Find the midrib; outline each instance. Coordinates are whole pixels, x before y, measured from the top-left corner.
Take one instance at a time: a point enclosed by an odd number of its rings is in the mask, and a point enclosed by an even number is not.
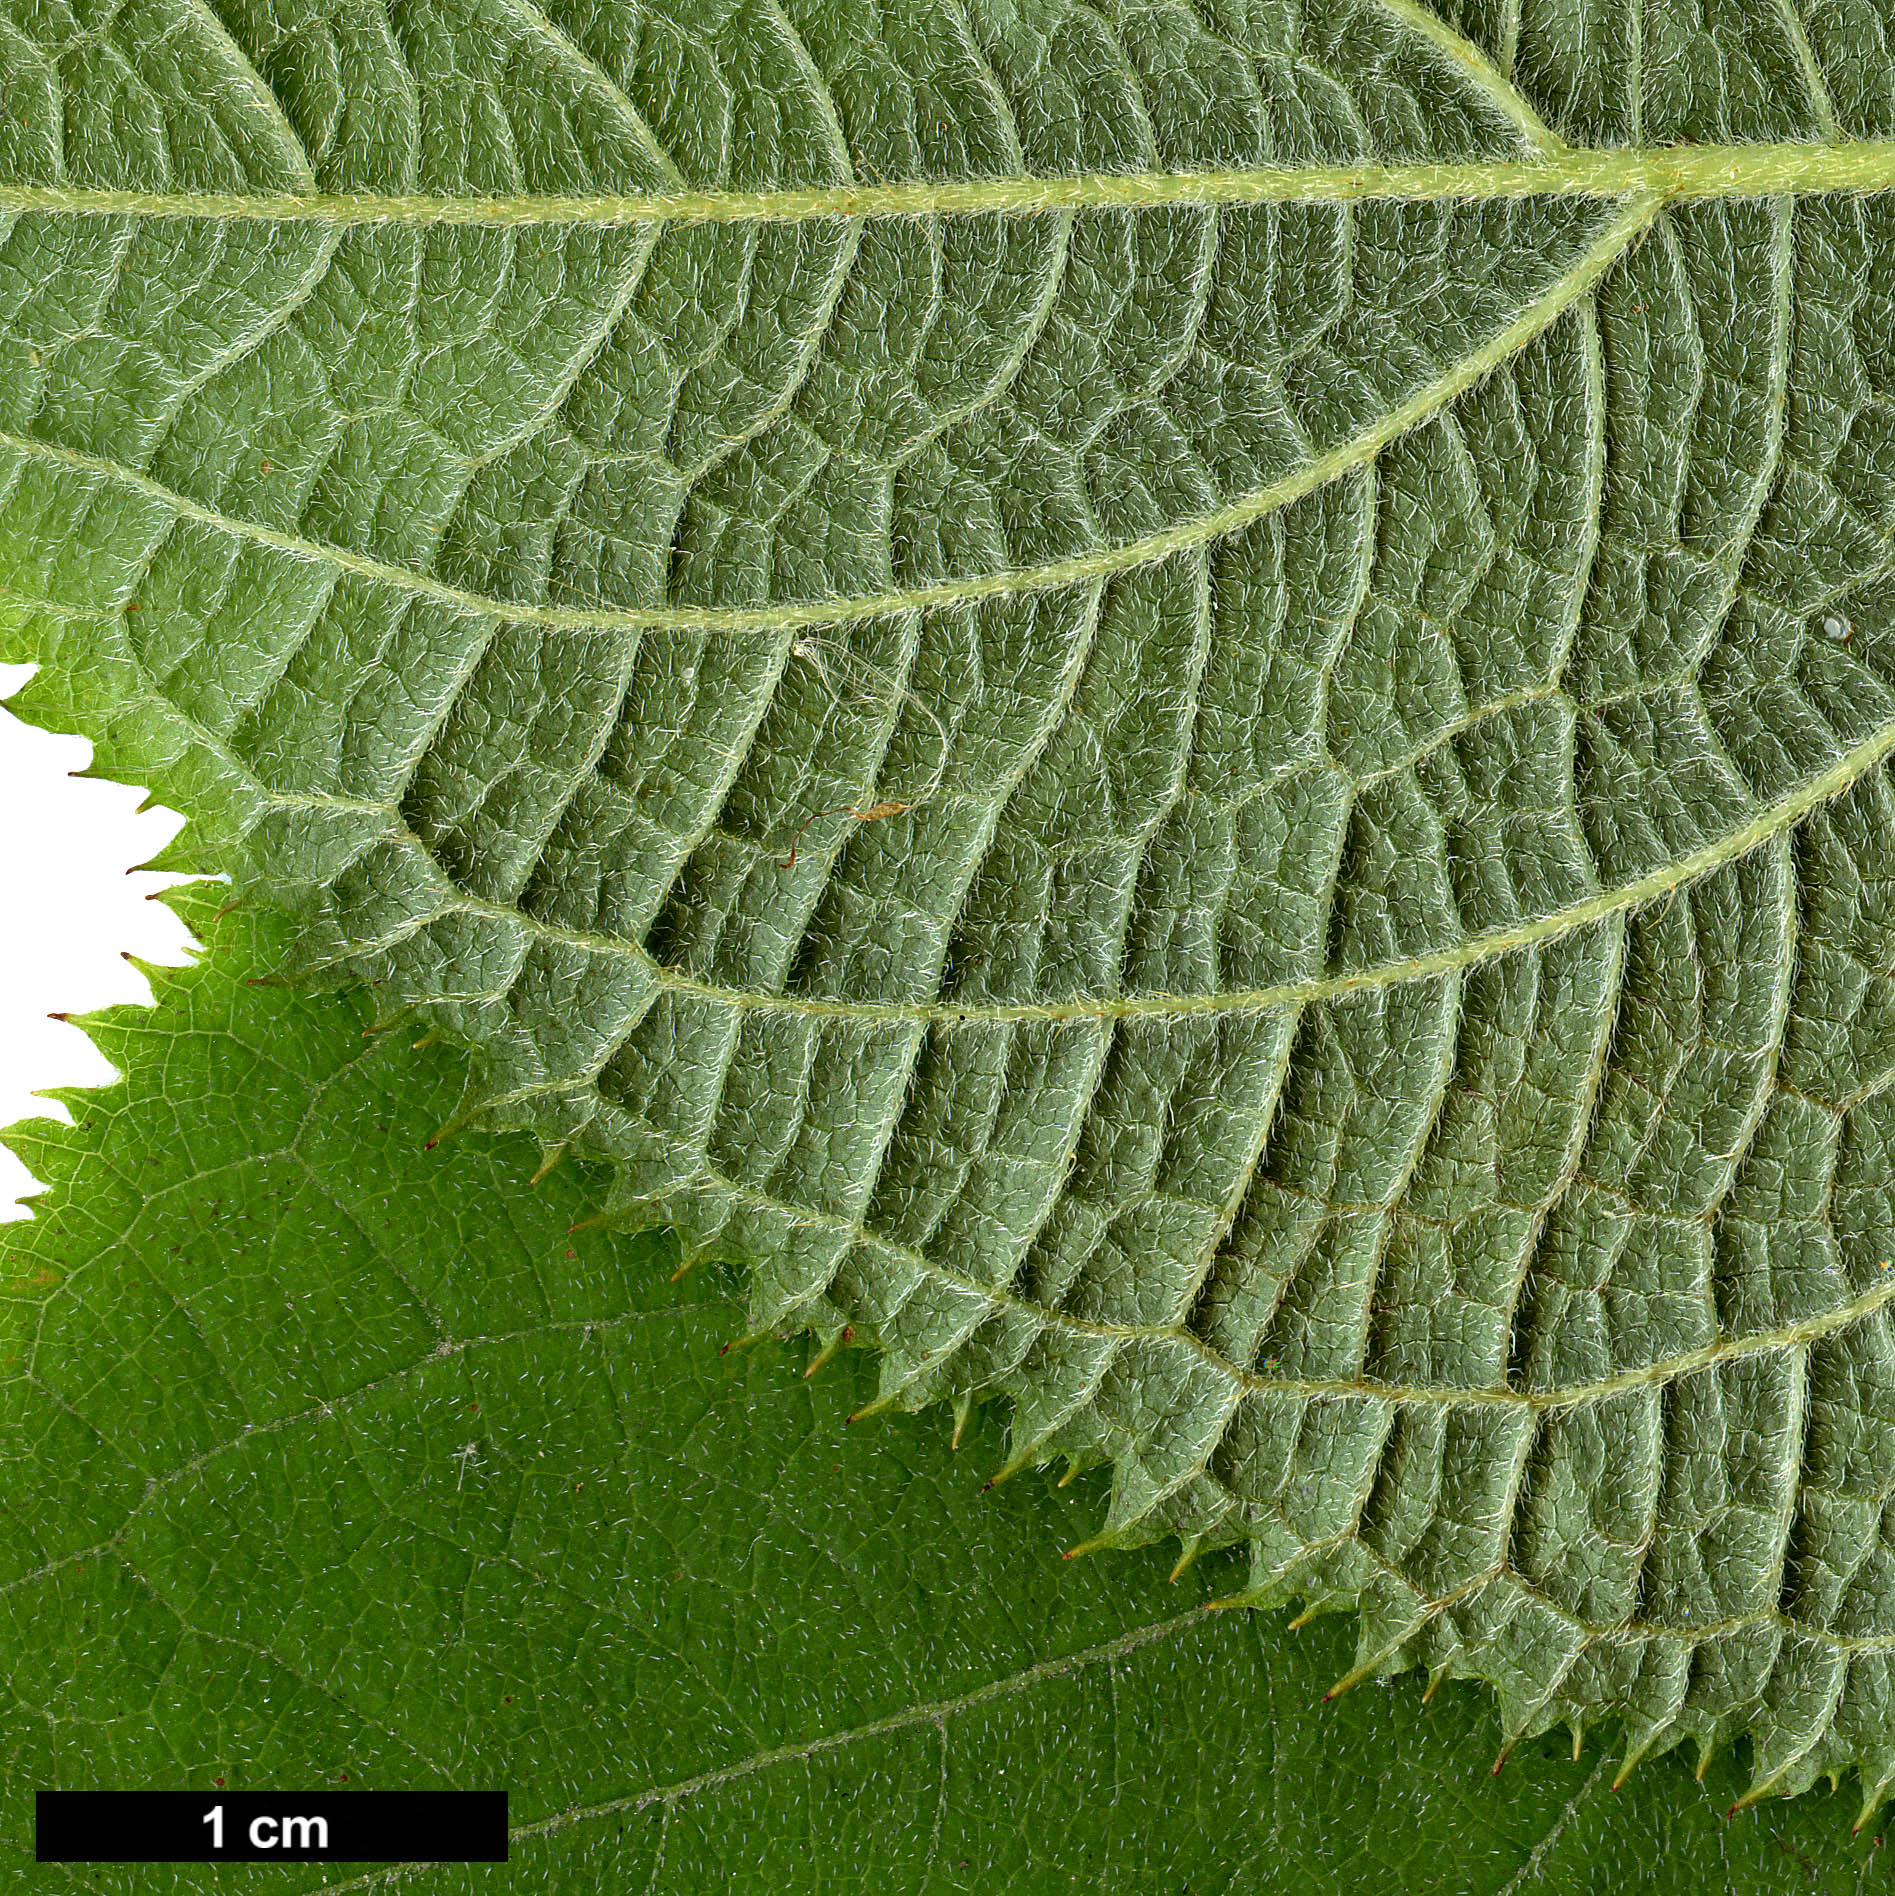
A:
[[[849,185],[777,191],[585,196],[526,195],[461,199],[419,195],[238,195],[71,189],[56,186],[0,185],[0,212],[164,217],[285,223],[511,226],[630,225],[649,222],[796,223],[827,219],[992,214],[1023,215],[1066,209],[1128,209],[1296,201],[1506,199],[1545,195],[1604,197],[1636,195],[1672,200],[1869,191],[1895,187],[1895,141],[1822,144],[1713,145],[1640,150],[1559,149],[1542,156],[1506,162],[1285,167],[1211,171],[998,178],[905,184]]]

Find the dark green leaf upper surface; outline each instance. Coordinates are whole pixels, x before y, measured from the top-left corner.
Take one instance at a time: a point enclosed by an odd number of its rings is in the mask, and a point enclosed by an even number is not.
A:
[[[1363,5],[264,9],[143,3],[107,13],[22,8],[0,41],[17,92],[0,147],[0,572],[13,646],[44,663],[37,703],[107,741],[107,766],[166,779],[242,875],[300,918],[299,965],[353,980],[478,1056],[456,1125],[514,1126],[615,1171],[603,1219],[672,1225],[688,1253],[750,1260],[753,1323],[879,1346],[880,1404],[1011,1402],[1009,1460],[1112,1464],[1103,1540],[1246,1550],[1245,1598],[1362,1605],[1359,1674],[1416,1664],[1492,1680],[1511,1736],[1616,1716],[1630,1751],[1754,1735],[1758,1792],[1857,1766],[1872,1804],[1895,1778],[1895,1560],[1883,1519],[1895,1472],[1895,1091],[1895,231],[1894,64],[1869,13],[1648,5],[1619,14]]]

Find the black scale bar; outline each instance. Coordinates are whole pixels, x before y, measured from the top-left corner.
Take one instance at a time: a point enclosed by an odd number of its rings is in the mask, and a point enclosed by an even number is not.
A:
[[[418,1791],[227,1792],[214,1791],[41,1791],[36,1794],[36,1861],[44,1862],[113,1863],[193,1862],[506,1862],[508,1825],[507,1793]]]

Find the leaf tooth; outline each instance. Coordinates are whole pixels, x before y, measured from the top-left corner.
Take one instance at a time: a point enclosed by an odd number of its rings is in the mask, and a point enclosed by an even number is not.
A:
[[[1779,1791],[1799,1760],[1791,1759],[1767,1775],[1758,1778],[1731,1804],[1726,1813],[1727,1818],[1733,1817]]]
[[[857,1414],[867,1416],[899,1405],[915,1411],[950,1393],[944,1374],[992,1309],[989,1298],[961,1287],[935,1283],[924,1277],[917,1281],[897,1308],[887,1313],[875,1326],[881,1347],[880,1381],[876,1398]]]
[[[1205,1537],[1193,1534],[1184,1539],[1180,1556],[1168,1575],[1169,1583],[1174,1584],[1190,1569],[1203,1549]]]
[[[843,1349],[854,1340],[855,1333],[853,1327],[845,1324],[839,1327],[826,1339],[820,1340],[818,1350],[804,1372],[804,1381],[812,1379],[828,1366]]]
[[[490,1123],[495,1101],[491,1096],[468,1097],[464,1104],[444,1122],[426,1143],[425,1149],[432,1150],[449,1138],[479,1126],[484,1122]],[[449,1037],[444,1031],[435,1030],[410,1044],[416,1050],[447,1042]],[[550,1170],[550,1164],[545,1164],[541,1170]],[[536,1173],[533,1182],[542,1174]]]
[[[1391,1670],[1391,1663],[1436,1614],[1429,1612],[1416,1617],[1405,1617],[1388,1636],[1375,1640],[1367,1618],[1358,1623],[1358,1645],[1356,1661],[1352,1668],[1325,1693],[1325,1700],[1333,1699],[1369,1677],[1382,1675]],[[1337,1604],[1331,1596],[1319,1595],[1311,1600],[1290,1625],[1296,1630],[1324,1613],[1335,1610]],[[1518,1734],[1512,1732],[1507,1738],[1509,1748]],[[1398,1667],[1413,1661],[1397,1660]]]
[[[1044,1466],[1057,1458],[1060,1452],[1057,1446],[1049,1442],[1048,1437],[1057,1431],[1050,1430],[1020,1440],[985,1485],[990,1488],[1009,1480],[1030,1466]],[[1068,1468],[1056,1485],[1060,1487],[1068,1486],[1087,1465],[1076,1454],[1068,1457]],[[1014,1428],[1017,1436],[1020,1416],[1017,1407],[1013,1418]]]
[[[1377,1614],[1362,1609],[1357,1619],[1357,1647],[1354,1666],[1325,1695],[1325,1699],[1337,1696],[1367,1678],[1404,1670],[1417,1660],[1411,1644],[1446,1611],[1446,1601],[1383,1600],[1384,1612]],[[1329,1590],[1314,1593],[1290,1626],[1296,1630],[1320,1615],[1358,1604]],[[1452,1661],[1445,1659],[1431,1671],[1430,1696],[1439,1677],[1452,1672]],[[1518,1735],[1517,1729],[1506,1736],[1510,1747]]]
[[[1014,1392],[1014,1403],[1010,1426],[1011,1450],[993,1479],[994,1485],[1011,1477],[1030,1464],[1044,1464],[1063,1452],[1077,1464],[1076,1447],[1060,1438],[1092,1404],[1115,1353],[1115,1343],[1108,1338],[1043,1332],[1024,1353]]]
[[[1550,1690],[1537,1701],[1522,1708],[1512,1723],[1503,1729],[1503,1743],[1489,1775],[1497,1775],[1522,1741],[1539,1736],[1557,1722],[1557,1717],[1548,1711],[1553,1695]]]
[[[1629,1743],[1621,1762],[1610,1784],[1610,1789],[1615,1793],[1621,1789],[1647,1754],[1651,1743],[1651,1737],[1647,1736],[1643,1742]],[[1578,1756],[1577,1745],[1574,1756]]]
[[[1864,1800],[1859,1814],[1852,1828],[1851,1835],[1859,1835],[1875,1816],[1895,1786],[1895,1773],[1883,1777],[1872,1786],[1865,1788]]]
[[[1649,1757],[1670,1748],[1678,1736],[1675,1714],[1647,1716],[1629,1707],[1621,1712],[1621,1728],[1625,1746],[1623,1756],[1609,1788],[1615,1793],[1625,1784],[1639,1765]],[[1701,1757],[1701,1769],[1708,1759]]]
[[[1364,1680],[1374,1675],[1377,1668],[1373,1659],[1358,1664],[1329,1687],[1322,1696],[1325,1703],[1332,1701],[1352,1689]],[[1312,1608],[1298,1619],[1291,1622],[1292,1630],[1314,1617],[1317,1610]]]
[[[668,1282],[675,1283],[681,1280],[716,1255],[714,1244],[708,1243],[693,1243],[686,1233],[679,1233],[680,1261],[676,1269],[669,1275]],[[768,1326],[758,1325],[759,1333]],[[606,1213],[610,1213],[611,1207],[608,1203]]]

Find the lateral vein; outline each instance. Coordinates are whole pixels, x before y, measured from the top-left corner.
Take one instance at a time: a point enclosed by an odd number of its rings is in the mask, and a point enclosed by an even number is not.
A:
[[[863,1024],[923,1023],[947,1028],[990,1024],[1140,1020],[1163,1021],[1208,1015],[1251,1014],[1345,998],[1353,994],[1452,974],[1526,948],[1544,945],[1615,914],[1658,900],[1755,849],[1843,793],[1895,750],[1895,720],[1889,721],[1841,756],[1830,768],[1755,811],[1749,820],[1691,854],[1511,928],[1475,935],[1432,953],[1255,990],[1183,994],[1149,993],[1042,1002],[884,1002],[847,1000],[728,987],[705,981],[657,959],[637,940],[559,927],[505,905],[478,902],[455,891],[457,899],[412,920],[415,928],[451,912],[486,917],[534,937],[643,964],[656,988],[745,1011],[818,1017]],[[351,805],[337,798],[265,794],[269,807],[353,808],[372,815],[388,815],[385,804]],[[366,954],[402,938],[396,934],[356,944],[354,952]],[[563,1088],[525,1089],[505,1100]]]
[[[551,1835],[570,1826],[636,1812],[655,1804],[670,1805],[788,1763],[800,1763],[852,1745],[921,1726],[940,1726],[965,1713],[1092,1667],[1130,1656],[1140,1649],[1207,1625],[1203,1609],[1192,1609],[1162,1621],[1146,1623],[1102,1645],[1043,1660],[956,1696],[914,1704],[863,1724],[763,1750],[687,1777],[649,1786],[594,1803],[571,1805],[537,1821],[511,1827],[510,1843]],[[317,1896],[371,1888],[379,1883],[441,1866],[420,1863],[370,1871],[344,1882],[317,1886]]]
[[[112,482],[156,500],[183,517],[309,560],[320,560],[457,609],[503,620],[583,633],[620,631],[763,634],[848,624],[893,614],[946,608],[1014,594],[1049,590],[1133,570],[1233,533],[1374,458],[1384,447],[1443,408],[1513,356],[1589,291],[1658,214],[1663,200],[1645,195],[1628,201],[1601,229],[1570,269],[1477,348],[1352,438],[1281,479],[1202,516],[1158,532],[1066,560],[937,582],[885,593],[789,602],[746,608],[641,607],[577,608],[515,603],[455,586],[418,572],[220,512],[112,461],[24,436],[0,432],[0,449]]]

